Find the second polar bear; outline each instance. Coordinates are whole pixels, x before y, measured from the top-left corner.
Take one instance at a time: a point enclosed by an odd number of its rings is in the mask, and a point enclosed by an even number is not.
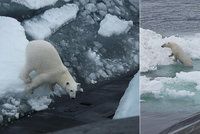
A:
[[[182,64],[186,66],[190,67],[194,66],[192,65],[192,61],[190,57],[188,56],[190,55],[186,55],[180,46],[173,42],[169,42],[164,44],[160,47],[166,47],[171,49],[172,53],[172,54],[168,56],[170,57],[174,56],[176,62],[178,59]]]
[[[31,90],[35,89],[36,88],[45,83],[49,84],[50,88],[52,89],[55,84],[57,84],[67,91],[68,95],[69,93],[70,98],[75,98],[76,96],[76,92],[79,91],[83,91],[81,87],[80,89],[80,84],[75,82],[75,81],[67,69],[62,62],[60,57],[56,49],[49,42],[42,40],[34,40],[36,41],[32,41],[27,45],[26,52],[26,62],[24,68],[21,73],[20,77],[26,84],[26,89]],[[29,75],[33,70],[37,73],[36,77],[31,80],[31,78]]]

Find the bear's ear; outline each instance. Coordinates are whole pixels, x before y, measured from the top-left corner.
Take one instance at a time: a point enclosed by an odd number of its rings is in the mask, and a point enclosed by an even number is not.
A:
[[[77,91],[83,92],[83,89],[81,87],[81,83],[77,83]]]
[[[80,87],[81,87],[81,83],[77,83],[77,86]]]
[[[78,88],[77,91],[83,92],[83,89],[82,88]]]

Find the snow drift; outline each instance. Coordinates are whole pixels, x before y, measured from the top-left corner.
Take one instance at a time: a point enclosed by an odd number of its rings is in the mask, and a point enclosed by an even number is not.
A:
[[[193,37],[179,37],[175,36],[165,37],[161,37],[163,36],[153,31],[140,28],[140,70],[141,72],[145,72],[149,70],[155,70],[157,67],[157,65],[166,65],[173,64],[173,58],[170,58],[168,57],[171,53],[170,49],[164,48],[166,49],[161,48],[161,44],[162,45],[167,42],[175,42],[182,48],[185,53],[189,55],[194,59],[199,59],[200,57],[200,50],[199,43],[200,39],[199,39],[198,35],[197,35]]]
[[[121,99],[118,107],[113,118],[116,119],[130,117],[135,116],[139,116],[140,112],[139,101],[139,72],[133,76],[135,77],[130,81],[129,85]]]
[[[0,63],[1,61],[0,68],[1,72],[0,79],[1,84],[0,91],[0,96],[1,98],[3,94],[7,92],[18,91],[22,91],[21,87],[23,87],[23,83],[19,78],[19,74],[24,63],[25,57],[25,49],[28,42],[25,35],[23,27],[20,24],[17,20],[7,17],[0,17],[0,26],[1,24],[0,31],[0,57]]]

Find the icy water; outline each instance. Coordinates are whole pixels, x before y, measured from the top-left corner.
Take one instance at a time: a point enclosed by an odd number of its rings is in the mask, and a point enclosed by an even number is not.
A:
[[[196,88],[197,84],[195,82],[185,81],[179,80],[181,81],[172,82],[168,81],[168,82],[163,83],[165,88],[171,89],[175,89],[178,91],[184,90],[188,91],[192,91],[196,93],[195,94],[192,98],[190,97],[185,97],[181,98],[181,97],[177,95],[177,98],[173,96],[171,97],[170,95],[166,94],[163,93],[161,98],[157,97],[159,98],[156,97],[152,94],[144,94],[140,97],[143,101],[143,103],[142,103],[144,107],[148,107],[150,106],[151,107],[147,109],[150,111],[165,112],[177,112],[177,110],[184,111],[184,110],[190,113],[193,113],[193,111],[199,112],[198,111],[200,108],[200,91],[197,89]],[[141,75],[144,75],[153,79],[157,77],[169,77],[174,78],[176,75],[176,73],[183,72],[200,71],[200,60],[194,60],[193,63],[194,67],[192,68],[184,67],[180,64],[165,65],[159,66],[157,70],[151,71],[145,73],[141,73]],[[177,109],[177,106],[178,107],[180,108]],[[154,105],[153,107],[151,106]]]
[[[150,71],[143,73],[141,73],[141,75],[145,75],[145,76],[153,78],[160,77],[175,77],[176,75],[176,73],[178,73],[182,71],[184,72],[199,71],[200,71],[200,60],[193,60],[193,68],[188,67],[184,67],[182,64],[176,63],[169,65],[161,65],[157,67],[157,70]]]
[[[165,89],[156,94],[155,93],[145,93],[141,95],[141,110],[142,134],[156,134],[167,128],[191,115],[196,113],[200,111],[200,92],[197,88],[197,83],[189,81],[185,81],[178,79],[174,78],[176,75],[176,73],[185,72],[200,71],[200,60],[193,60],[194,67],[192,68],[183,67],[182,65],[178,64],[174,64],[162,66],[158,66],[157,70],[151,71],[144,73],[140,74],[153,80],[159,77],[166,80],[161,82],[157,81],[159,86]],[[141,24],[141,28],[148,29],[160,34],[164,37],[167,36],[193,37],[195,34],[200,33],[200,19],[199,0],[189,0],[191,1],[183,0],[176,0],[178,1],[170,0],[141,0],[141,12],[140,16]],[[157,90],[152,85],[152,90]],[[171,82],[170,78],[174,79]],[[174,92],[168,92],[172,90]]]
[[[145,29],[150,29],[165,36],[168,35],[180,35],[194,33],[199,33],[200,29],[200,22],[199,24],[200,19],[199,0],[163,0],[141,0],[141,12],[140,17],[141,23],[141,27]]]
[[[177,79],[178,80],[176,80],[172,82],[170,80],[165,82],[160,82],[166,90],[162,90],[159,94],[160,95],[156,95],[153,93],[146,93],[141,95],[142,104],[141,102],[142,119],[143,123],[142,124],[142,133],[158,133],[163,130],[172,125],[195,113],[199,112],[200,108],[200,91],[196,88],[197,84],[197,83],[189,81],[185,81]],[[184,67],[180,64],[177,63],[175,64],[158,66],[158,70],[150,71],[145,73],[141,73],[142,77],[144,75],[152,79],[152,80],[159,77],[166,78],[174,78],[175,80],[176,73],[183,72],[199,71],[200,69],[200,60],[194,60],[193,63],[194,67],[192,68]],[[168,92],[168,91],[169,90],[177,91],[174,93]],[[152,127],[152,121],[154,125]],[[162,127],[157,127],[157,126],[161,126]]]

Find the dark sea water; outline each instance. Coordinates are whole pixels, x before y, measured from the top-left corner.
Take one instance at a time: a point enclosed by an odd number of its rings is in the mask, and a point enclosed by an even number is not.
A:
[[[145,29],[149,29],[154,31],[164,36],[192,36],[196,34],[196,33],[200,33],[200,1],[196,0],[141,0],[140,7],[141,7],[140,16],[140,27]],[[169,127],[191,115],[196,113],[200,111],[200,104],[193,101],[191,101],[196,99],[182,101],[178,99],[170,100],[153,100],[150,98],[146,98],[146,101],[141,103],[141,126],[142,134],[157,134]],[[192,69],[183,68],[182,66],[176,65],[161,66],[155,71],[151,71],[142,75],[153,78],[158,77],[174,77],[177,72],[183,71],[187,72],[194,71],[199,71],[200,65],[198,60],[194,62],[194,68]],[[191,85],[191,90],[193,90]],[[141,97],[144,99],[144,96]]]
[[[145,29],[150,29],[154,31],[163,35],[179,35],[195,33],[200,33],[200,1],[198,0],[141,0],[140,6],[141,8],[140,15],[141,27]]]

